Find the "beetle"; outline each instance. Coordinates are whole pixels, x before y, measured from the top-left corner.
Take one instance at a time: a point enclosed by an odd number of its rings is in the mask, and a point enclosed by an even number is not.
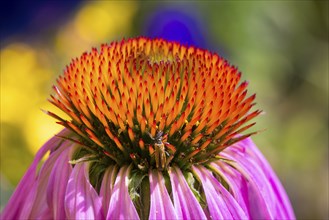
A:
[[[154,154],[155,158],[156,166],[157,169],[162,170],[168,165],[171,159],[167,161],[166,153],[165,148],[165,144],[167,144],[162,142],[167,139],[167,135],[163,136],[162,137],[163,133],[162,131],[158,131],[154,138],[150,133],[149,135],[151,139],[155,142],[154,145]]]

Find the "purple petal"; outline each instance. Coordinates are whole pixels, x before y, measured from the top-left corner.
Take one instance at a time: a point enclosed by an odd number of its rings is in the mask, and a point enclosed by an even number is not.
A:
[[[128,189],[129,179],[129,175],[131,168],[131,166],[127,167],[128,166],[125,166],[120,169],[118,174],[113,188],[107,215],[107,219],[139,219],[139,217],[135,207],[130,197]]]
[[[40,220],[44,220],[57,219],[53,217],[53,214],[51,210],[49,209],[44,210],[41,214],[40,212],[40,214],[37,219],[36,217],[35,219]]]
[[[270,186],[268,180],[265,179],[264,174],[260,171],[259,167],[255,164],[250,163],[248,164],[244,161],[248,160],[245,158],[243,159],[236,156],[233,158],[227,156],[227,158],[232,160],[239,159],[237,163],[232,165],[249,181],[251,185],[250,189],[253,193],[249,193],[249,197],[250,213],[251,218],[273,219],[275,213],[273,213],[274,209],[272,199],[273,201],[273,191]]]
[[[251,193],[251,195],[248,194],[253,190],[249,189],[254,185],[252,185],[237,171],[226,163],[220,161],[216,161],[218,162],[211,163],[211,167],[224,179],[229,186],[233,196],[244,211],[246,214],[248,218],[250,218],[249,211],[250,211],[249,204],[249,200],[248,196],[254,195],[257,193]]]
[[[206,168],[202,166],[193,166],[193,171],[196,173],[200,180],[206,197],[208,208],[211,218],[216,219],[247,219],[246,215],[242,209],[232,196],[222,185],[213,175],[211,171]]]
[[[244,210],[243,210],[239,204],[227,189],[215,178],[211,172],[205,172],[205,173],[212,182],[214,187],[219,193],[221,197],[222,197],[230,212],[234,220],[235,219],[247,219],[247,215],[248,216]],[[202,167],[203,170],[207,170],[206,168]]]
[[[31,187],[31,188],[24,192],[21,193],[24,193],[24,199],[21,201],[23,202],[22,205],[18,211],[19,211],[19,214],[17,216],[17,217],[12,218],[8,218],[4,217],[0,219],[29,219],[36,195],[38,191],[38,181],[35,181]]]
[[[61,145],[61,147],[51,153],[49,157],[45,162],[40,170],[38,178],[37,191],[31,210],[30,218],[34,219],[39,217],[41,213],[45,212],[45,210],[49,209],[46,196],[47,196],[47,190],[49,179],[53,169],[56,167],[56,164],[58,160],[63,153],[67,155],[66,150],[70,147],[72,146],[72,142],[66,141],[64,141]],[[31,199],[27,201],[32,201],[32,199]],[[29,206],[25,206],[24,209],[27,207]]]
[[[110,204],[111,195],[113,190],[114,184],[118,170],[118,167],[116,166],[111,166],[109,167],[108,167],[105,173],[103,178],[101,187],[100,192],[100,196],[102,201],[103,211],[105,216],[107,215],[109,206]]]
[[[47,202],[51,210],[52,215],[54,219],[65,219],[65,210],[64,205],[66,189],[69,177],[72,171],[72,166],[68,163],[71,158],[72,154],[75,149],[73,146],[72,148],[66,149],[60,156],[51,172],[47,188]]]
[[[150,189],[150,195],[151,199],[150,206],[150,210],[149,219],[177,219],[178,217],[175,210],[169,195],[165,186],[164,179],[161,172],[155,170],[151,170],[149,173]]]
[[[183,175],[183,174],[179,168],[175,167],[173,167],[173,168],[169,170],[170,180],[171,180],[172,194],[174,202],[174,207],[176,211],[177,215],[179,219],[205,219],[207,218],[201,206],[191,190]]]
[[[251,141],[247,139],[232,146],[221,153],[221,155],[231,160],[236,161],[236,163],[229,163],[234,167],[243,175],[250,184],[248,189],[252,191],[249,195],[250,214],[252,218],[282,219],[294,219],[295,217],[287,196],[280,182],[275,174],[264,158]]]
[[[51,150],[55,147],[57,147],[61,144],[62,140],[61,138],[55,136],[45,143],[40,149],[37,153],[32,164],[27,171],[17,187],[3,211],[0,217],[2,219],[17,219],[24,216],[28,216],[30,213],[30,211],[24,213],[22,207],[27,206],[24,204],[31,204],[31,201],[26,199],[35,198],[36,188],[35,184],[37,180],[37,168],[39,163],[46,153]],[[69,132],[67,129],[63,129],[58,135],[65,135]]]
[[[97,193],[89,181],[88,172],[88,168],[87,163],[83,162],[81,163],[77,163],[74,167],[68,182],[65,198],[65,207],[66,217],[70,219],[98,219],[103,218],[101,210],[101,202],[99,197]]]
[[[238,145],[245,146],[249,148],[251,150],[248,152],[253,152],[254,154],[254,158],[258,159],[258,163],[265,174],[269,180],[272,187],[277,198],[279,202],[280,207],[277,208],[285,213],[281,216],[284,218],[295,219],[295,216],[289,199],[279,179],[265,158],[250,138],[240,141]]]

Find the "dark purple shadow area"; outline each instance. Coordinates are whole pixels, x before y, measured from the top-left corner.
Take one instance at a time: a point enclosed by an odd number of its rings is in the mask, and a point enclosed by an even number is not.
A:
[[[20,0],[2,0],[0,3],[0,41],[2,41],[18,34],[23,33],[29,35],[35,35],[52,26],[58,25],[64,19],[74,10],[81,4],[81,0],[62,1],[48,1],[36,0],[32,1]]]

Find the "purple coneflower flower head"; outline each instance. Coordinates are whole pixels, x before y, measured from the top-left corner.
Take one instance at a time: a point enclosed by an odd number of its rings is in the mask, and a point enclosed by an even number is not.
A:
[[[249,137],[256,133],[246,131],[255,124],[250,121],[260,114],[260,110],[253,110],[255,95],[247,96],[247,82],[240,83],[240,73],[224,59],[208,51],[158,39],[137,38],[100,46],[100,51],[95,49],[72,61],[57,81],[50,101],[68,115],[68,119],[64,119],[51,112],[46,113],[58,120],[65,128],[42,147],[2,213],[2,219],[295,219],[294,214],[285,191],[271,167]],[[42,165],[41,158],[49,151],[49,156]]]

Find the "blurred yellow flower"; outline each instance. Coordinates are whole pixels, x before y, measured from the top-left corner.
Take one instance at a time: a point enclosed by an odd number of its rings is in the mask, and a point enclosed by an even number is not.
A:
[[[37,66],[37,59],[36,52],[26,44],[16,43],[8,46],[1,51],[1,94],[2,92],[1,101],[1,122],[13,123],[18,125],[24,123],[29,110],[33,108],[40,99],[40,88],[43,83],[50,79],[50,75],[43,72],[44,70]]]
[[[56,38],[56,49],[60,54],[61,56],[65,57],[64,61],[66,62],[71,58],[77,56],[92,46],[106,42],[108,42],[115,38],[121,38],[129,33],[131,26],[133,17],[137,10],[137,6],[136,2],[116,1],[91,1],[82,6],[82,7],[73,17],[73,19],[60,29]],[[70,47],[70,51],[66,49]]]
[[[58,124],[54,123],[54,119],[45,114],[39,109],[45,109],[49,110],[50,109],[63,117],[68,118],[64,113],[60,112],[52,105],[45,99],[44,102],[35,109],[31,110],[31,112],[28,116],[26,124],[24,128],[24,134],[30,151],[35,155],[39,149],[48,139],[56,134],[61,130],[62,130],[62,126]]]
[[[95,41],[103,41],[116,36],[121,35],[129,30],[131,22],[130,22],[136,10],[136,4],[133,2],[129,2],[121,1],[123,2],[109,1],[99,1],[88,4],[79,11],[74,21],[74,25],[80,36],[84,39],[88,41],[94,40]]]

